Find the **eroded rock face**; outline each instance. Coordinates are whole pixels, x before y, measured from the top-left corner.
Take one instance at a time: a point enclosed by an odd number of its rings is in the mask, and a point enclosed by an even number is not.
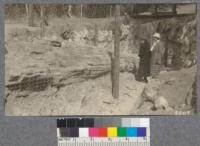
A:
[[[196,104],[195,100],[196,100],[195,82],[196,70],[196,66],[194,66],[190,68],[186,68],[176,71],[165,71],[161,72],[158,78],[159,79],[151,79],[147,85],[145,87],[142,94],[143,101],[142,106],[137,110],[142,111],[145,106],[148,102],[153,103],[153,104],[149,110],[151,111],[151,109],[153,114],[155,109],[156,111],[160,110],[167,111],[172,111],[177,114],[178,113],[183,114],[186,112],[192,112],[189,110],[193,110],[193,113],[196,108]]]
[[[162,40],[165,47],[165,66],[166,65],[176,68],[189,67],[190,67],[195,64],[196,64],[196,57],[195,53],[196,49],[196,20],[195,16],[189,16],[184,19],[182,18],[172,18],[160,20],[152,20],[152,22],[141,22],[138,24],[134,24],[132,34],[133,32],[133,39],[135,43],[135,47],[136,45],[138,49],[137,38],[138,37],[142,37],[146,39],[151,43],[151,39],[152,35],[156,32],[159,32],[161,35],[161,42]],[[167,53],[169,57],[169,58],[166,57]]]
[[[186,105],[187,105],[191,106],[194,110],[195,114],[197,111],[197,97],[198,99],[197,94],[197,78],[195,78],[195,80],[192,85],[188,92],[188,95],[187,93],[185,101]]]

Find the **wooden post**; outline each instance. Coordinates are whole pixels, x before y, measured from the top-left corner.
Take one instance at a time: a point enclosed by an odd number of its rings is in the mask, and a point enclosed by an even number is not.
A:
[[[112,92],[113,92],[112,94],[114,98],[119,98],[119,80],[120,64],[120,29],[118,21],[118,17],[120,16],[120,7],[121,6],[117,5],[115,7],[115,20],[114,37],[114,61],[112,71],[113,69],[112,86],[112,90],[113,88]]]
[[[45,32],[44,27],[44,19],[45,21],[44,14],[44,6],[45,5],[41,4],[40,9],[40,15],[41,19],[40,17],[41,21],[40,23],[41,29],[41,40],[44,36],[44,32],[45,34],[44,30]]]

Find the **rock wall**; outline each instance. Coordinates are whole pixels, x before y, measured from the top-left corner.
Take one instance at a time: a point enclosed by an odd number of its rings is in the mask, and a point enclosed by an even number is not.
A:
[[[138,21],[137,23],[133,21],[132,26],[133,39],[135,43],[136,48],[139,48],[138,44],[137,44],[139,36],[140,37],[147,39],[151,44],[152,42],[152,36],[155,32],[159,32],[161,35],[161,41],[163,41],[166,50],[165,55],[165,65],[171,66],[177,68],[185,67],[189,67],[195,64],[196,64],[196,57],[195,53],[196,49],[196,17],[194,16],[183,17],[178,17],[166,19],[155,20],[150,20],[147,22]]]

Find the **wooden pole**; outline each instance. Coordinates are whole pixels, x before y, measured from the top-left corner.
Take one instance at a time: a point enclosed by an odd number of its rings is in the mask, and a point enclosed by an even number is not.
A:
[[[44,32],[45,34],[44,30],[45,32],[44,27],[44,18],[45,20],[44,15],[44,7],[41,3],[40,9],[41,23],[40,22],[41,30],[41,40],[44,36]]]
[[[120,29],[118,21],[118,17],[120,16],[120,7],[121,6],[117,5],[115,7],[115,20],[114,37],[114,60],[113,67],[112,71],[113,69],[112,86],[112,90],[113,88],[112,92],[113,92],[112,94],[114,98],[119,98],[119,79],[120,63]]]

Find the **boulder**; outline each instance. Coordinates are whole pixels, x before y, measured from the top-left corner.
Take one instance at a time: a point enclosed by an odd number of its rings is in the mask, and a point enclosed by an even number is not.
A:
[[[155,79],[151,79],[147,85],[145,87],[143,91],[142,95],[145,100],[150,100],[148,101],[154,102],[156,101],[158,97],[158,93],[159,87],[161,84],[161,82],[160,81]]]
[[[161,96],[159,97],[154,101],[154,105],[156,109],[167,109],[169,107],[168,102],[164,97]]]
[[[51,45],[55,47],[61,47],[62,43],[61,45],[61,42],[55,41],[51,41]]]

